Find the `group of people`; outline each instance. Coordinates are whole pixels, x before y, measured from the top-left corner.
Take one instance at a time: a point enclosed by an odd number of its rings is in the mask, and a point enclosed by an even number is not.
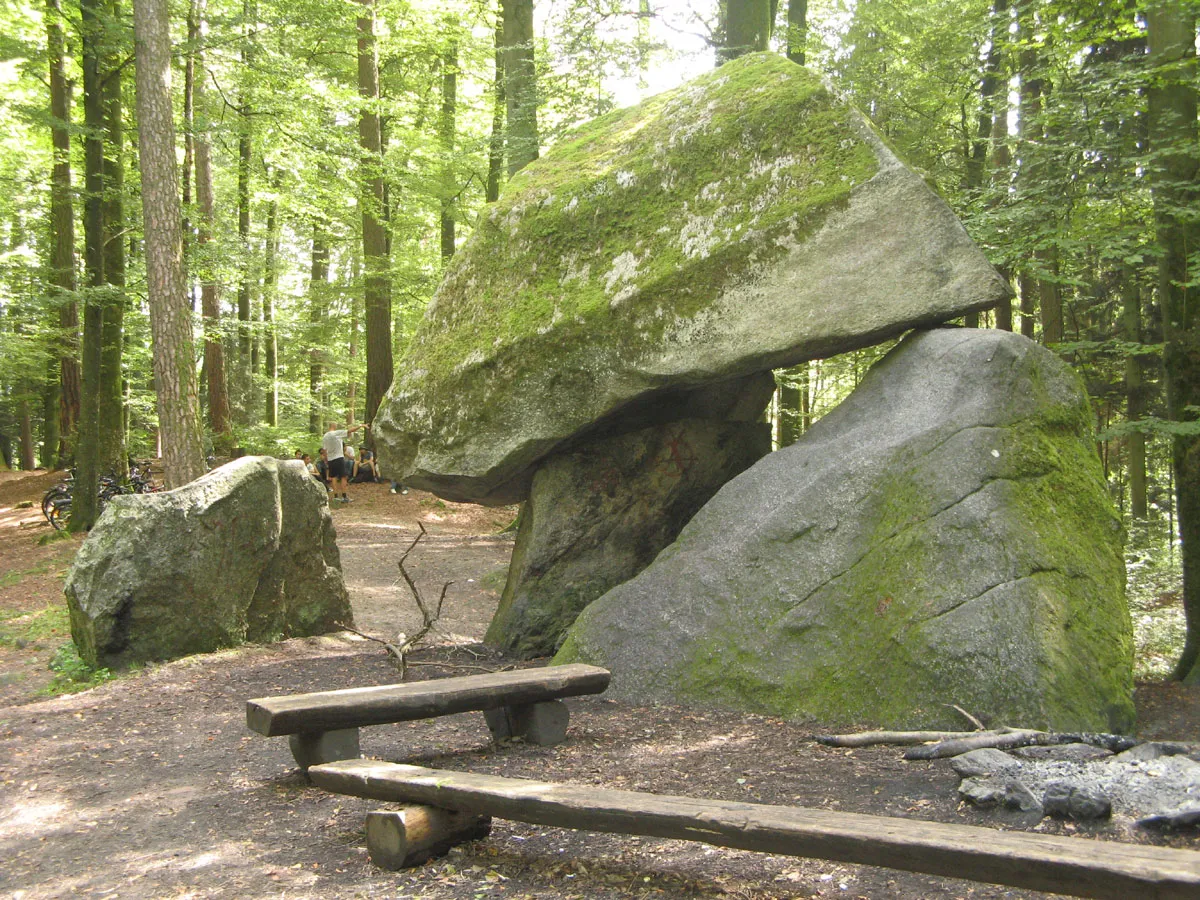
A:
[[[345,443],[351,434],[367,426],[359,425],[342,430],[337,423],[331,423],[323,437],[318,459],[315,463],[311,456],[298,448],[295,453],[296,458],[303,461],[309,473],[324,485],[331,494],[331,499],[338,499],[347,503],[352,501],[347,492],[347,483],[377,482],[381,480],[376,459],[372,451],[364,447],[356,454],[353,446]]]

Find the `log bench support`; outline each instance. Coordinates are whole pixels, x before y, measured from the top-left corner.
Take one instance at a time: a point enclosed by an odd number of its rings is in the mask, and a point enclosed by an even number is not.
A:
[[[357,759],[361,757],[358,728],[350,728],[321,732],[303,732],[289,735],[289,745],[293,756],[299,766],[303,771],[315,765],[342,760]]]
[[[562,697],[601,693],[607,688],[611,674],[605,669],[583,665],[568,665],[308,694],[260,698],[247,701],[246,714],[248,728],[266,736],[288,736],[294,758],[302,770],[325,763],[360,758],[359,727],[402,722],[470,711],[482,711],[496,741],[519,738],[536,745],[552,745],[564,741],[570,715]]]
[[[494,739],[498,742],[518,738],[535,745],[550,746],[564,741],[569,720],[569,711],[561,699],[534,704],[502,707],[484,711],[485,719]]]
[[[775,854],[888,867],[908,871],[1105,900],[1195,900],[1200,896],[1200,853],[1160,847],[997,830],[979,827],[821,810],[660,795],[448,771],[362,759],[313,767],[308,774],[317,786],[332,792],[391,803],[415,804],[471,816],[491,816],[535,824],[595,831],[698,841],[712,845]],[[439,842],[454,838],[454,828],[434,826]]]
[[[373,811],[366,815],[366,840],[369,857],[373,863],[383,869],[394,870],[418,865],[434,857],[443,855],[455,845],[487,837],[491,829],[491,817],[457,812],[421,805],[409,805],[397,811]]]

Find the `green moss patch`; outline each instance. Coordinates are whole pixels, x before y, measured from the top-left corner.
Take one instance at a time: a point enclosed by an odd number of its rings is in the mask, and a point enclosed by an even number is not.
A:
[[[784,253],[821,226],[829,212],[845,205],[854,187],[876,174],[875,152],[857,135],[850,108],[835,99],[817,77],[775,54],[744,56],[678,89],[591,122],[518,175],[498,203],[486,211],[469,245],[458,255],[400,369],[438,382],[458,368],[484,362],[499,368],[529,352],[529,343],[553,328],[555,353],[581,342],[603,345],[608,338],[638,347],[658,341],[670,326],[693,316],[723,290]]]

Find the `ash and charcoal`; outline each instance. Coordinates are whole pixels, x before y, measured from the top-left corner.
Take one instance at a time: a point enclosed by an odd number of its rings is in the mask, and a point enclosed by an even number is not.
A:
[[[975,750],[954,758],[950,764],[963,779],[959,787],[959,796],[979,807],[997,806],[1032,814],[1079,820],[1093,820],[1116,816],[1132,818],[1142,827],[1173,829],[1200,827],[1200,745],[1150,741],[1118,754],[1084,744],[1022,748],[1008,752],[992,749]]]

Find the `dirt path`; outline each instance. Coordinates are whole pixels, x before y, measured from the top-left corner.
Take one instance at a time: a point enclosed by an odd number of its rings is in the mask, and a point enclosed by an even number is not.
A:
[[[361,830],[368,802],[326,794],[304,785],[282,739],[265,739],[244,728],[244,701],[257,696],[391,682],[396,676],[374,644],[342,635],[192,658],[158,667],[81,694],[0,708],[0,895],[19,899],[80,896],[139,898],[183,897],[394,898],[755,898],[1034,898],[1039,894],[877,869],[716,849],[700,844],[582,833],[496,821],[491,838],[455,850],[449,857],[400,873],[381,872],[367,863]],[[956,803],[956,779],[946,763],[904,763],[895,749],[833,750],[812,743],[807,725],[751,716],[626,706],[596,697],[573,700],[570,739],[560,747],[494,746],[479,714],[363,730],[365,754],[469,771],[726,799],[735,799],[1063,833],[1134,842],[1152,839],[1123,820],[1090,829],[1022,818],[1019,813],[984,814]],[[360,501],[333,511],[359,628],[391,637],[415,623],[412,605],[397,592],[395,561],[414,535],[413,516],[422,516],[431,538],[409,558],[419,586],[434,593],[451,579],[441,645],[419,652],[411,678],[462,674],[461,666],[498,667],[507,663],[463,639],[478,639],[492,614],[510,541],[494,534],[497,512],[441,505],[424,495],[396,495],[370,485]],[[1144,730],[1158,737],[1195,738],[1200,717],[1200,691],[1151,685],[1138,692]],[[0,518],[0,556],[35,529],[5,531]],[[1193,832],[1167,842],[1200,850],[1200,838]],[[62,564],[59,543],[49,550],[49,571]]]

